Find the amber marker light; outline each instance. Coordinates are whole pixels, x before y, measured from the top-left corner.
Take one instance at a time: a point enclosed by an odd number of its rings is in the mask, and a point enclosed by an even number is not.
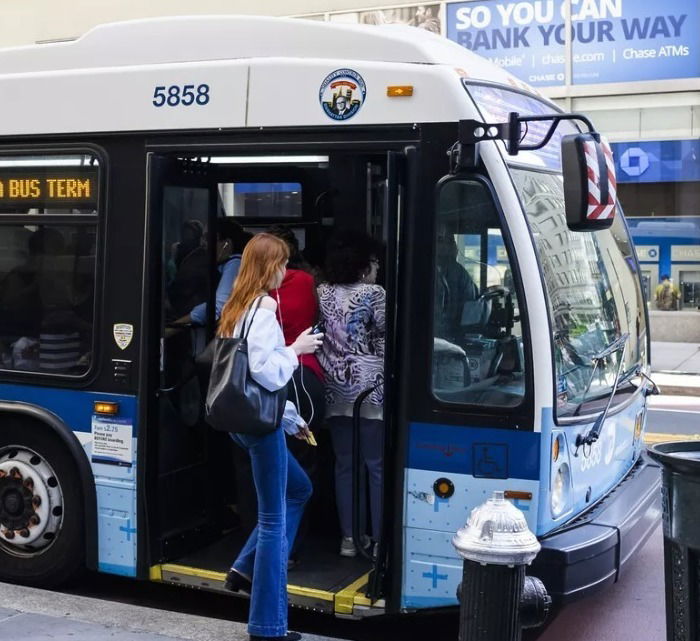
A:
[[[435,493],[439,498],[446,499],[450,498],[454,495],[455,489],[454,485],[451,480],[443,477],[436,480],[433,485],[433,489]]]
[[[634,439],[635,441],[639,439],[642,433],[643,417],[641,411],[636,417],[635,421],[634,434]]]
[[[504,492],[504,496],[506,499],[519,500],[532,500],[532,493],[523,491],[513,491],[507,490]]]
[[[118,414],[119,410],[119,404],[116,402],[110,402],[96,401],[94,404],[94,410],[95,414],[112,415]]]
[[[403,85],[401,86],[387,86],[387,97],[412,97],[414,88],[412,85]]]
[[[558,460],[560,451],[560,446],[559,439],[558,437],[554,439],[552,446],[552,459],[554,463]]]

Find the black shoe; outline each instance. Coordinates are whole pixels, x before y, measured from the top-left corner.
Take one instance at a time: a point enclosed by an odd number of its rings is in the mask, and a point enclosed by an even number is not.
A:
[[[270,637],[256,636],[252,635],[249,637],[249,641],[301,641],[301,634],[294,632],[289,632],[283,636]]]
[[[224,585],[224,588],[232,592],[245,592],[250,594],[252,589],[252,582],[247,578],[235,570],[231,568],[227,573]]]

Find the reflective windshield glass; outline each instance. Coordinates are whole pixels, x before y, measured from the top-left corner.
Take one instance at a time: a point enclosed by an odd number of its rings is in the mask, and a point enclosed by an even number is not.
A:
[[[568,229],[565,218],[563,180],[561,175],[512,168],[511,172],[522,201],[533,234],[548,295],[552,324],[555,354],[558,416],[571,416],[583,399],[592,400],[611,393],[621,352],[600,360],[596,369],[593,357],[624,333],[629,333],[622,373],[634,371],[636,365],[645,361],[646,329],[642,294],[637,265],[627,230],[620,214],[609,230],[593,232],[573,232]]]
[[[497,211],[490,193],[483,184],[472,180],[451,180],[441,185],[437,209],[435,247],[434,321],[434,345],[432,363],[432,386],[435,397],[446,402],[507,407],[519,406],[524,394],[524,366],[523,336],[518,299],[513,283],[514,278]]]

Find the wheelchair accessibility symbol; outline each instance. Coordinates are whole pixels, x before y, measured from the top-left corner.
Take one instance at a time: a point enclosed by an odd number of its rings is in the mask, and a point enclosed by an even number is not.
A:
[[[504,479],[508,478],[508,446],[505,444],[481,443],[475,443],[473,446],[473,475],[477,478],[489,478]]]

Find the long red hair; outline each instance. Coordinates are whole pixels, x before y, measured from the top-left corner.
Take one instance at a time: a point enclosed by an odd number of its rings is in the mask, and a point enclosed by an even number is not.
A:
[[[236,325],[256,298],[265,294],[272,288],[277,272],[285,266],[289,258],[289,250],[287,244],[279,238],[267,233],[261,233],[254,236],[247,244],[242,254],[241,265],[231,295],[222,310],[218,332],[219,336],[228,337],[232,336]]]

